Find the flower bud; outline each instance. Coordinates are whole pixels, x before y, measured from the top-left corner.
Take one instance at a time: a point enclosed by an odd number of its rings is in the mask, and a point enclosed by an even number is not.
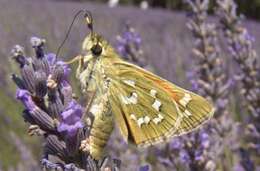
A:
[[[56,89],[52,89],[54,90],[49,90],[48,93],[48,110],[50,115],[55,118],[60,118],[60,114],[64,109],[64,104],[63,106],[62,101],[59,94]]]
[[[47,77],[45,73],[40,71],[39,71],[35,73],[35,93],[37,97],[41,97],[42,98],[46,95],[47,91],[47,87],[46,82]]]
[[[26,89],[30,91],[32,94],[34,91],[35,80],[34,75],[34,71],[32,67],[28,65],[25,65],[21,70],[21,75],[25,85]]]
[[[56,127],[54,121],[47,113],[40,109],[40,108],[37,107],[35,108],[31,111],[30,112],[31,115],[37,125],[39,125],[40,128],[45,131],[56,131]]]

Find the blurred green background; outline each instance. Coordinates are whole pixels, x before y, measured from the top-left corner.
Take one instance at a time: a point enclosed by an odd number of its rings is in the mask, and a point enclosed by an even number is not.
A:
[[[186,75],[186,71],[191,70],[190,63],[191,50],[193,46],[192,36],[186,26],[187,19],[185,14],[179,10],[187,8],[178,0],[147,1],[155,9],[142,10],[138,7],[141,1],[135,0],[121,0],[123,6],[113,8],[109,8],[105,0],[96,1],[91,3],[84,0],[73,0],[69,1],[57,0],[0,0],[0,88],[0,169],[7,170],[7,168],[18,170],[27,170],[23,166],[25,160],[32,165],[37,165],[40,156],[41,144],[38,137],[30,137],[26,134],[27,126],[23,121],[21,116],[22,106],[15,99],[15,87],[10,78],[11,73],[19,71],[17,67],[9,56],[11,48],[16,44],[24,46],[28,57],[33,55],[29,41],[31,36],[44,37],[47,41],[47,52],[56,52],[58,46],[62,41],[75,13],[80,9],[86,8],[93,12],[96,31],[102,33],[114,45],[116,37],[123,29],[124,22],[130,22],[140,34],[143,40],[143,49],[148,61],[155,69],[158,74],[188,89],[189,85]],[[81,43],[87,32],[86,26],[80,20],[75,24],[68,40],[64,47],[60,56],[67,60],[76,55],[80,52]],[[250,4],[245,0],[239,0],[239,10],[252,19],[260,19],[260,0],[250,0]],[[255,48],[260,46],[260,25],[255,21],[245,21],[245,25],[256,39]],[[257,52],[260,53],[260,49],[258,47]],[[77,86],[75,81],[71,82]],[[239,111],[237,114],[239,119]]]

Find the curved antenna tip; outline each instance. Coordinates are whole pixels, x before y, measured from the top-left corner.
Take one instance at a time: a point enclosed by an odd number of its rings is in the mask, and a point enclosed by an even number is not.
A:
[[[92,31],[90,32],[93,32],[93,19],[92,15],[90,11],[85,10],[84,13],[85,11],[84,17],[86,20],[88,28]]]

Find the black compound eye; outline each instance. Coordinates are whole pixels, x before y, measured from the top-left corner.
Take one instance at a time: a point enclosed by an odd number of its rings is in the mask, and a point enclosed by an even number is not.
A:
[[[98,44],[94,45],[91,49],[91,53],[92,51],[93,55],[98,56],[102,53],[102,47]]]

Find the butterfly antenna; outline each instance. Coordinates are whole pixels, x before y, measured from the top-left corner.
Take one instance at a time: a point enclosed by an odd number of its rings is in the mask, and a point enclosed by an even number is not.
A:
[[[93,33],[93,19],[91,14],[92,13],[86,10],[79,10],[74,16],[74,17],[71,23],[64,39],[58,48],[56,55],[56,61],[57,59],[59,54],[62,47],[65,43],[68,38],[70,33],[75,21],[78,17],[80,14],[84,12],[84,17],[87,21],[88,28],[92,31],[90,32]]]
[[[91,12],[87,11],[88,10],[83,11],[85,12],[84,17],[86,20],[88,28],[92,31],[91,32],[92,34],[94,29],[93,26],[93,18]]]

